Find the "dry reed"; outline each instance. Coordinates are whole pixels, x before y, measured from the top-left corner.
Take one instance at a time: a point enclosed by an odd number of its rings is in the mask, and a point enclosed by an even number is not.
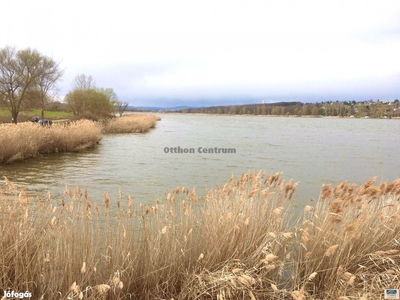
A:
[[[160,119],[153,115],[133,114],[129,114],[121,117],[111,119],[105,122],[103,126],[103,133],[142,133],[146,132],[155,127],[158,120]]]
[[[55,124],[51,127],[40,126],[34,123],[28,122],[16,124],[4,124],[0,125],[0,163],[8,163],[48,153],[70,151],[79,151],[93,146],[101,140],[101,129],[99,124],[88,120],[81,120],[65,125]]]
[[[38,299],[150,299],[381,299],[385,288],[395,288],[400,286],[400,231],[399,212],[400,179],[387,184],[374,185],[372,180],[359,187],[353,184],[344,183],[335,188],[325,186],[318,201],[305,206],[303,216],[295,223],[293,216],[294,207],[290,199],[297,185],[283,180],[280,172],[269,176],[259,172],[248,172],[236,180],[232,177],[225,185],[208,191],[205,197],[199,197],[193,189],[177,188],[166,194],[164,199],[134,207],[131,197],[120,194],[119,199],[111,199],[106,193],[103,199],[91,199],[85,190],[66,188],[64,198],[57,200],[48,196],[41,198],[30,198],[23,188],[18,188],[6,179],[0,191],[0,288],[18,291],[29,291]]]
[[[304,289],[307,293],[325,299],[336,299],[340,297],[375,299],[382,299],[384,288],[400,288],[400,202],[400,178],[388,184],[374,185],[375,177],[357,188],[355,184],[343,182],[333,189],[330,185],[324,186],[319,200],[313,209],[304,212],[304,217],[295,230],[298,240],[295,270],[293,286]],[[315,274],[312,280],[307,280],[308,274]]]

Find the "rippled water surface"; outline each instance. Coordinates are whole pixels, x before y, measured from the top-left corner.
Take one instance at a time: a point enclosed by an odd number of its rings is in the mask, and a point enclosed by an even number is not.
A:
[[[39,193],[50,191],[54,196],[61,196],[66,185],[86,187],[92,199],[97,198],[102,199],[104,192],[109,192],[112,199],[117,199],[119,188],[125,195],[130,194],[137,202],[151,202],[166,191],[179,186],[194,187],[201,193],[205,188],[223,184],[232,173],[236,176],[250,169],[261,169],[270,174],[283,170],[285,178],[300,182],[296,197],[305,203],[309,199],[318,197],[321,185],[325,183],[336,184],[344,180],[362,182],[376,175],[379,181],[385,179],[392,180],[400,176],[400,120],[304,118],[285,118],[245,116],[229,116],[170,114],[160,114],[162,119],[151,132],[144,134],[107,135],[96,148],[80,153],[53,154],[10,165],[0,165],[0,174],[6,176],[14,183],[26,185],[29,190]],[[235,148],[236,154],[212,154],[198,153],[198,147],[209,148]],[[195,148],[195,153],[165,153],[165,147]]]

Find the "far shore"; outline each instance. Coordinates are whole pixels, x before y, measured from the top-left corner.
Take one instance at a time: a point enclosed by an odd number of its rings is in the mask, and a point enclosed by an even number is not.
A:
[[[184,113],[173,111],[175,112],[163,111],[156,111],[152,113],[165,114],[174,114],[195,115],[203,115],[224,116],[248,116],[259,117],[286,118],[312,118],[339,119],[366,119],[389,120],[393,119],[400,120],[400,117],[383,118],[379,118],[367,117],[369,118],[362,117],[340,116],[319,116],[305,115],[301,116],[295,115],[265,115],[243,114],[222,114],[200,113]]]

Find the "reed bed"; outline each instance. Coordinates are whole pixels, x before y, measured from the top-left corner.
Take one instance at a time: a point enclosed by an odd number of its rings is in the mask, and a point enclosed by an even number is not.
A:
[[[155,127],[157,122],[157,121],[161,119],[153,115],[133,114],[129,114],[121,117],[111,119],[105,122],[103,126],[103,133],[144,133]]]
[[[93,146],[101,140],[101,128],[99,124],[88,120],[80,120],[67,125],[55,124],[50,127],[40,126],[34,123],[28,122],[16,124],[4,124],[0,125],[0,163],[8,163],[48,153],[70,151],[79,151]]]
[[[74,189],[66,188],[64,198],[54,199],[50,196],[31,198],[22,187],[16,187],[6,179],[0,191],[0,290],[30,291],[35,299],[349,299],[383,299],[383,289],[400,287],[400,221],[400,179],[387,183],[375,184],[373,179],[360,186],[344,182],[334,188],[329,185],[323,187],[320,198],[304,207],[300,217],[293,214],[298,211],[292,199],[298,183],[286,182],[280,173],[267,176],[264,172],[247,172],[237,179],[231,178],[225,185],[212,188],[203,198],[197,195],[195,189],[177,188],[150,204],[134,205],[131,197],[120,194],[119,199],[112,199],[105,193],[103,199],[93,199],[78,187]]]
[[[333,188],[329,184],[323,187],[319,200],[314,207],[310,204],[304,208],[304,216],[301,223],[294,231],[298,237],[295,258],[298,263],[295,264],[293,286],[298,288],[298,295],[314,294],[323,299],[335,299],[339,297],[348,297],[343,299],[383,299],[383,290],[390,288],[400,288],[400,178],[389,183],[385,182],[375,185],[376,178],[372,178],[359,187],[354,183],[343,182]]]

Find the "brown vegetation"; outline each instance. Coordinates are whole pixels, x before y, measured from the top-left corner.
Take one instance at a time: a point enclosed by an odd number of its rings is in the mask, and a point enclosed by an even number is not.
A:
[[[48,153],[68,151],[79,151],[91,147],[101,140],[101,129],[99,124],[88,120],[80,120],[82,121],[73,122],[67,125],[63,125],[55,124],[51,127],[44,127],[34,123],[27,122],[16,124],[4,124],[0,125],[0,163],[10,163],[15,161],[37,156],[43,154]]]
[[[87,120],[80,120],[64,124],[54,124],[50,127],[45,127],[29,122],[25,122],[17,124],[0,124],[0,163],[10,163],[36,156],[49,153],[69,151],[70,152],[83,150],[93,146],[100,141],[102,137],[101,133],[143,133],[155,127],[156,122],[160,119],[153,115],[139,115],[133,114],[105,121],[102,126],[100,123]]]
[[[157,122],[160,119],[153,115],[133,114],[129,114],[121,117],[116,118],[106,121],[103,127],[103,133],[142,133],[146,132],[155,127]]]
[[[268,176],[262,173],[247,172],[236,181],[232,178],[223,186],[210,190],[203,199],[197,196],[194,189],[178,188],[165,195],[165,199],[134,207],[130,196],[124,197],[121,191],[119,199],[111,200],[106,193],[101,204],[77,187],[74,191],[67,188],[63,199],[52,199],[50,195],[37,199],[29,197],[23,188],[17,188],[6,179],[6,184],[0,192],[0,288],[18,291],[30,291],[35,299],[131,299],[374,299],[381,299],[385,288],[397,288],[400,284],[400,221],[400,180],[375,185],[373,179],[360,186],[344,182],[336,187],[324,186],[319,200],[304,207],[301,217],[295,222],[292,214],[295,209],[291,199],[298,185],[283,180],[280,173]]]

